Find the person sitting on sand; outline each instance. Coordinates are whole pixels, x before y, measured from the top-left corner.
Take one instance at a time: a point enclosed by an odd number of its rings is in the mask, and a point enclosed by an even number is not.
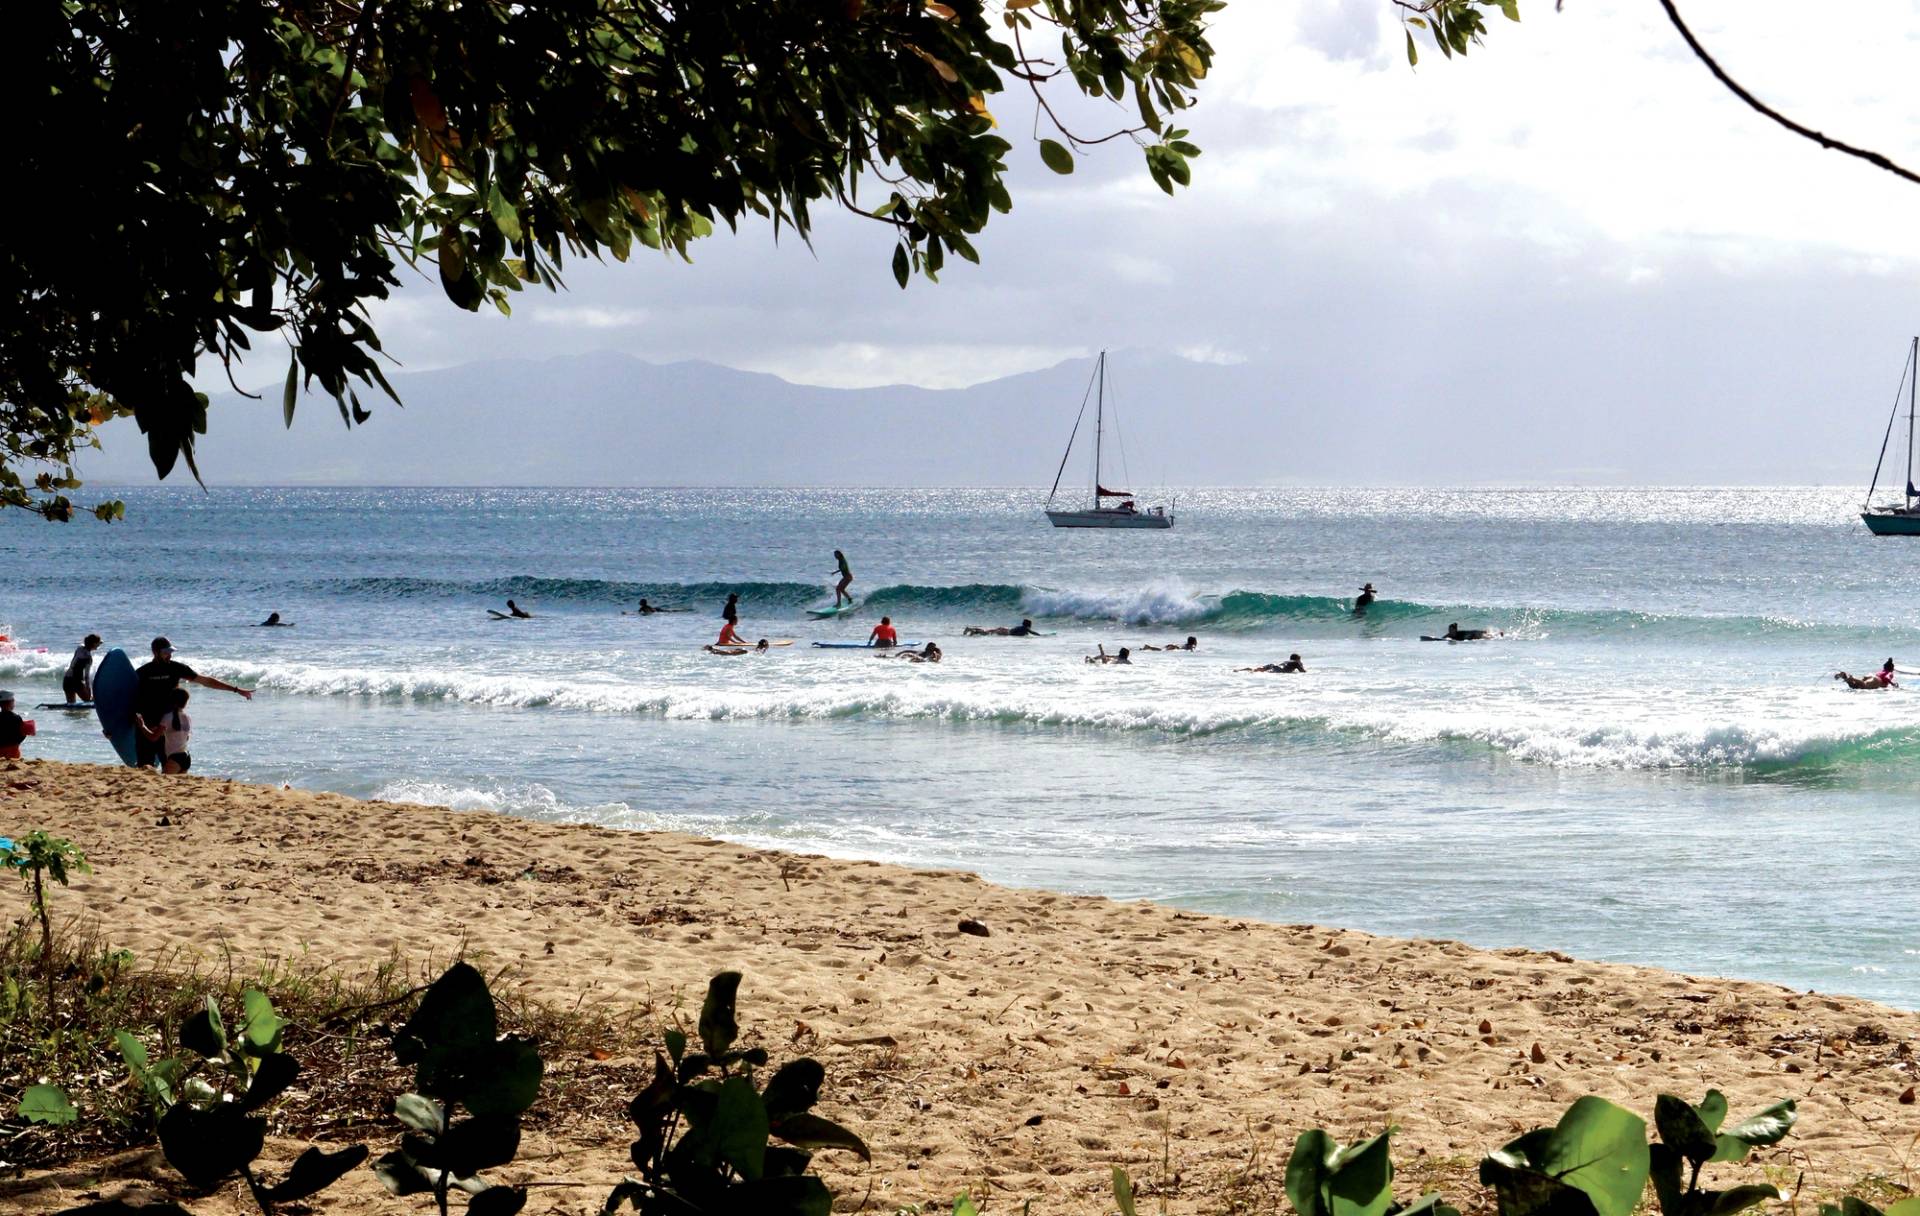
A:
[[[1504,636],[1495,632],[1484,629],[1475,629],[1461,630],[1457,623],[1449,623],[1443,639],[1456,642],[1461,641],[1484,640],[1492,636]]]
[[[10,691],[0,690],[0,758],[21,759],[20,745],[27,736],[25,720],[15,712],[15,695]]]
[[[881,622],[872,629],[867,645],[877,648],[891,648],[897,645],[897,632],[891,621],[889,616],[883,616]]]
[[[1270,663],[1256,667],[1247,667],[1236,670],[1242,672],[1288,674],[1304,673],[1306,669],[1299,653],[1292,653],[1284,663]]]
[[[260,622],[258,627],[291,627],[293,623],[280,620],[280,614],[276,611],[272,611],[264,621]]]
[[[1197,637],[1189,635],[1184,644],[1178,643],[1170,643],[1163,648],[1149,644],[1141,647],[1142,651],[1163,651],[1168,653],[1185,651],[1190,652],[1197,650]]]
[[[1353,616],[1363,616],[1371,604],[1375,602],[1376,596],[1374,586],[1368,581],[1362,587],[1352,610]]]
[[[939,663],[943,657],[942,652],[936,643],[929,641],[924,645],[923,649],[916,651],[909,648],[892,655],[875,657],[903,659],[916,663],[928,662]]]
[[[728,620],[723,623],[723,627],[714,645],[723,646],[735,646],[744,647],[748,645],[738,633],[735,621]]]
[[[175,687],[169,697],[166,711],[154,723],[149,723],[138,714],[134,715],[134,725],[139,735],[150,742],[159,744],[158,753],[162,760],[162,773],[183,774],[189,772],[191,764],[190,747],[191,720],[184,711],[190,697],[186,688]]]
[[[1087,663],[1131,665],[1130,654],[1130,647],[1121,647],[1116,655],[1108,655],[1104,649],[1104,644],[1098,644],[1098,655],[1085,657]]]
[[[1894,660],[1889,656],[1879,672],[1863,677],[1853,676],[1844,671],[1836,672],[1833,678],[1844,681],[1852,690],[1877,690],[1900,687],[1894,682],[1895,666]]]
[[[1031,620],[1023,618],[1019,625],[1012,627],[991,627],[967,626],[963,631],[963,636],[1014,636],[1019,637],[1038,636]]]

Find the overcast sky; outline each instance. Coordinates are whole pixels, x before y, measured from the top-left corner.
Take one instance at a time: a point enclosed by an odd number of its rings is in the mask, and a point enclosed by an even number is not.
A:
[[[1739,426],[1758,398],[1785,412],[1823,411],[1868,462],[1920,310],[1914,307],[1919,187],[1791,136],[1739,104],[1692,58],[1653,0],[1522,0],[1523,24],[1492,17],[1489,44],[1450,62],[1423,40],[1419,67],[1408,67],[1397,11],[1388,0],[1234,0],[1215,25],[1216,68],[1187,124],[1203,149],[1192,189],[1170,200],[1151,185],[1136,151],[1115,143],[1082,155],[1072,178],[1048,174],[1026,144],[1032,102],[1007,92],[991,104],[1019,149],[1012,215],[995,218],[979,242],[984,266],[951,262],[940,284],[893,285],[888,230],[822,209],[813,251],[760,225],[696,244],[693,265],[646,255],[627,265],[573,264],[568,294],[521,293],[512,318],[458,313],[431,284],[408,290],[376,315],[388,350],[418,370],[489,356],[618,351],[656,360],[698,358],[818,385],[966,385],[1112,345],[1306,370],[1335,409],[1344,370],[1478,425],[1512,413],[1642,397]],[[1919,3],[1858,0],[1815,8],[1792,0],[1682,0],[1683,13],[1731,72],[1762,97],[1812,126],[1920,166]]]

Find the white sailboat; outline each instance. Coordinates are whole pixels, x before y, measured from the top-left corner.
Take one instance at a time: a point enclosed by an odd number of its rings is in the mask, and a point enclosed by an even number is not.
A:
[[[1915,448],[1916,381],[1920,381],[1920,336],[1912,340],[1900,388],[1906,389],[1909,429],[1905,491],[1899,503],[1886,503],[1876,506],[1872,501],[1885,461],[1894,423],[1898,416],[1899,396],[1898,389],[1875,472],[1860,518],[1874,535],[1920,536],[1920,507],[1915,506],[1920,495],[1913,482],[1913,463]]]
[[[1046,514],[1053,527],[1060,528],[1167,529],[1173,527],[1174,517],[1170,509],[1165,507],[1138,508],[1131,491],[1106,489],[1102,480],[1106,351],[1101,351],[1089,391],[1096,389],[1096,424],[1091,505],[1084,508],[1055,509],[1053,505],[1084,414],[1085,396],[1047,501]],[[1122,500],[1115,506],[1105,505],[1108,499]]]

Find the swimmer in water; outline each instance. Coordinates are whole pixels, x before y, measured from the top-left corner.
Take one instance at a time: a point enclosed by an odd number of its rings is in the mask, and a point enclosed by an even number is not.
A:
[[[1168,653],[1185,651],[1190,652],[1197,650],[1197,637],[1189,635],[1184,644],[1178,643],[1171,643],[1163,648],[1152,645],[1145,645],[1140,648],[1144,651],[1162,651]]]
[[[1484,640],[1494,636],[1504,636],[1500,632],[1483,629],[1472,629],[1464,630],[1460,629],[1457,623],[1449,623],[1446,632],[1443,636],[1443,640],[1457,642],[1461,641]]]
[[[1096,656],[1087,656],[1085,662],[1092,664],[1112,664],[1131,665],[1130,654],[1130,647],[1121,647],[1116,655],[1108,655],[1104,650],[1104,644],[1099,644],[1098,648],[1099,652]]]
[[[279,612],[275,611],[270,613],[268,617],[264,621],[260,622],[258,627],[291,627],[293,623],[289,622],[281,621]]]

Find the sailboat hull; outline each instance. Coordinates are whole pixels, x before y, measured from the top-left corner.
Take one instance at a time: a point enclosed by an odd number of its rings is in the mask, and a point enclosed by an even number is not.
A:
[[[1862,520],[1873,534],[1881,536],[1920,536],[1920,514],[1910,514],[1892,511],[1866,511],[1861,514]]]
[[[1173,527],[1173,515],[1107,509],[1071,510],[1049,510],[1045,513],[1055,528],[1168,529]]]

